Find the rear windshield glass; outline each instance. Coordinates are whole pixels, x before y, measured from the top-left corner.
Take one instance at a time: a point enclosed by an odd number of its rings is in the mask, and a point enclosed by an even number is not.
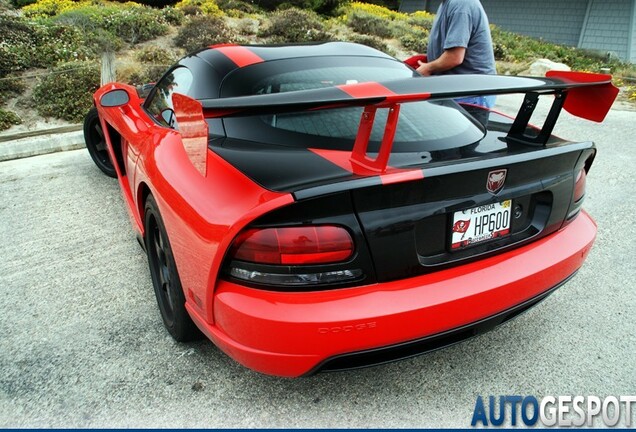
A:
[[[221,97],[243,96],[314,89],[339,85],[374,81],[379,82],[412,77],[415,73],[403,64],[389,59],[365,57],[354,58],[340,57],[311,58],[278,60],[249,66],[238,70],[227,77],[221,89]],[[229,137],[266,142],[272,144],[289,146],[342,149],[351,149],[356,136],[363,108],[353,107],[297,113],[231,118],[225,119],[226,131]],[[395,140],[394,151],[410,151],[437,150],[475,143],[483,137],[483,131],[459,105],[450,101],[402,103]],[[381,140],[384,132],[388,110],[382,109],[377,112],[371,139],[370,152]]]

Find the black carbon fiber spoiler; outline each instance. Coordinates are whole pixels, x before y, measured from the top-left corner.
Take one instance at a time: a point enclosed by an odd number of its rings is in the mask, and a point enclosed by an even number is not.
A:
[[[562,108],[578,117],[597,122],[602,122],[610,109],[619,91],[611,82],[611,75],[592,74],[588,73],[551,71],[543,78],[488,75],[455,75],[428,77],[415,77],[378,83],[372,82],[336,86],[319,89],[226,98],[200,100],[206,118],[275,114],[357,106],[365,107],[350,160],[362,168],[380,173],[385,171],[392,146],[401,104],[418,101],[460,98],[464,97],[520,93],[526,96],[508,135],[509,140],[529,145],[545,145],[551,134]],[[369,139],[377,109],[389,109],[389,114],[384,136],[378,156],[374,159],[368,158],[367,151]],[[545,94],[554,95],[555,100],[544,124],[537,136],[526,135],[528,124],[540,96]]]

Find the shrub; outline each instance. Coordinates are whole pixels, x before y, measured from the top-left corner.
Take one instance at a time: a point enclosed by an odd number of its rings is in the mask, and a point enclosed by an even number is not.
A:
[[[221,10],[232,16],[241,16],[247,14],[253,14],[258,13],[262,10],[258,6],[250,2],[239,0],[219,0],[217,3]]]
[[[26,88],[26,85],[22,79],[18,78],[0,78],[0,105],[4,104],[9,99],[18,96],[23,93]]]
[[[400,20],[404,20],[408,19],[408,15],[406,14],[394,11],[382,6],[367,3],[359,2],[354,2],[349,5],[347,9],[347,13],[360,13],[373,16],[379,18],[389,21]]]
[[[162,8],[168,6],[174,5],[178,0],[137,0],[137,3],[157,8]],[[115,0],[124,3],[126,3],[130,0]]]
[[[40,23],[35,23],[18,16],[12,17],[0,16],[0,40],[5,43],[0,43],[0,77],[10,73],[28,68],[41,67],[49,67],[61,61],[83,60],[89,58],[94,57],[94,53],[86,43],[80,29],[73,27],[50,22]]]
[[[332,15],[344,4],[348,2],[348,0],[255,0],[255,3],[260,7],[266,10],[271,11],[278,9],[296,8],[314,11],[314,12],[322,14]]]
[[[17,125],[23,123],[19,116],[17,116],[14,112],[2,109],[0,109],[0,130],[4,130],[8,129],[13,125]]]
[[[240,34],[249,36],[258,34],[259,21],[255,19],[249,18],[243,18],[238,22],[237,26],[237,30]]]
[[[388,21],[381,17],[357,11],[348,16],[347,24],[351,29],[358,33],[376,36],[382,38],[390,38],[392,35],[392,31]]]
[[[128,84],[136,86],[151,83],[156,83],[163,75],[166,71],[168,67],[162,66],[151,65],[145,67],[138,71],[132,73],[125,79]]]
[[[14,9],[13,4],[8,0],[0,0],[0,13],[3,13],[7,11],[12,10]]]
[[[321,19],[315,12],[303,10],[295,8],[283,9],[271,14],[269,27],[262,31],[258,36],[268,37],[272,43],[293,43],[331,40],[331,37],[325,32],[325,27]]]
[[[435,15],[425,11],[417,11],[410,14],[407,19],[407,22],[412,25],[417,26],[429,31],[431,30]]]
[[[100,85],[100,70],[98,64],[91,62],[69,62],[61,65],[53,69],[51,73],[40,80],[34,89],[33,96],[38,112],[42,115],[48,117],[54,117],[69,121],[80,122],[89,108],[93,105],[92,95]]]
[[[158,47],[148,46],[150,47],[145,47],[137,51],[135,54],[136,59],[141,63],[149,64],[162,65],[168,66],[174,63],[176,59],[175,56],[166,50]]]
[[[197,16],[191,18],[179,31],[174,41],[177,46],[183,48],[188,52],[192,52],[211,45],[231,42],[236,40],[236,36],[221,17],[205,16]]]
[[[395,52],[381,39],[375,36],[354,34],[348,38],[350,42],[353,42],[365,45],[383,52],[391,56],[395,56]]]
[[[423,28],[415,26],[411,26],[409,29],[404,32],[403,36],[400,37],[400,41],[404,48],[418,53],[423,53],[427,51],[428,40],[429,32]]]
[[[14,0],[13,3],[16,7],[21,8],[27,5],[35,3],[36,0]]]
[[[55,16],[65,12],[69,11],[89,5],[89,3],[85,1],[75,2],[71,0],[37,0],[37,1],[22,8],[23,16],[34,18],[43,18]]]
[[[636,102],[636,86],[627,86],[625,90],[627,97],[629,101]]]
[[[106,2],[93,4],[87,1],[57,0],[40,0],[36,3],[28,6],[23,9],[25,16],[35,18],[48,18],[55,17],[58,22],[70,21],[76,23],[85,28],[88,22],[95,28],[101,28],[131,44],[147,41],[167,33],[168,29],[166,17],[161,10],[155,9],[132,2],[121,4]]]
[[[183,24],[185,17],[183,11],[174,7],[166,7],[161,10],[163,17],[168,24],[176,26],[179,26]]]
[[[192,11],[199,11],[201,14],[219,17],[224,15],[223,11],[222,11],[214,0],[182,0],[174,6],[176,8],[182,10],[187,10],[188,14],[192,14]]]

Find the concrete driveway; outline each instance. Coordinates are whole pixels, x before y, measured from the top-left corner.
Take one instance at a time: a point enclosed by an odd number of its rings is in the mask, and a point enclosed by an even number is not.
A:
[[[636,393],[636,172],[636,112],[612,111],[604,124],[598,125],[564,115],[556,133],[572,139],[595,139],[600,150],[588,180],[587,209],[599,223],[599,236],[589,259],[577,276],[536,308],[492,332],[459,345],[413,359],[369,369],[290,380],[262,376],[237,365],[207,341],[190,344],[175,344],[164,330],[155,303],[145,257],[134,238],[116,182],[100,174],[84,149],[0,163],[0,330],[0,427],[469,427],[477,395],[624,395]]]

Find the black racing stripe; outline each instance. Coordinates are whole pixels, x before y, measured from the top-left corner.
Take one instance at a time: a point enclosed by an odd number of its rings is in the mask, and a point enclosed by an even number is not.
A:
[[[267,189],[282,192],[290,192],[309,187],[358,178],[350,172],[343,169],[305,148],[292,148],[228,139],[220,145],[213,144],[211,149],[255,182]]]
[[[202,59],[206,62],[213,68],[217,71],[219,77],[223,77],[228,74],[232,71],[238,68],[236,64],[226,56],[220,52],[215,49],[210,49],[201,51],[196,55]]]

